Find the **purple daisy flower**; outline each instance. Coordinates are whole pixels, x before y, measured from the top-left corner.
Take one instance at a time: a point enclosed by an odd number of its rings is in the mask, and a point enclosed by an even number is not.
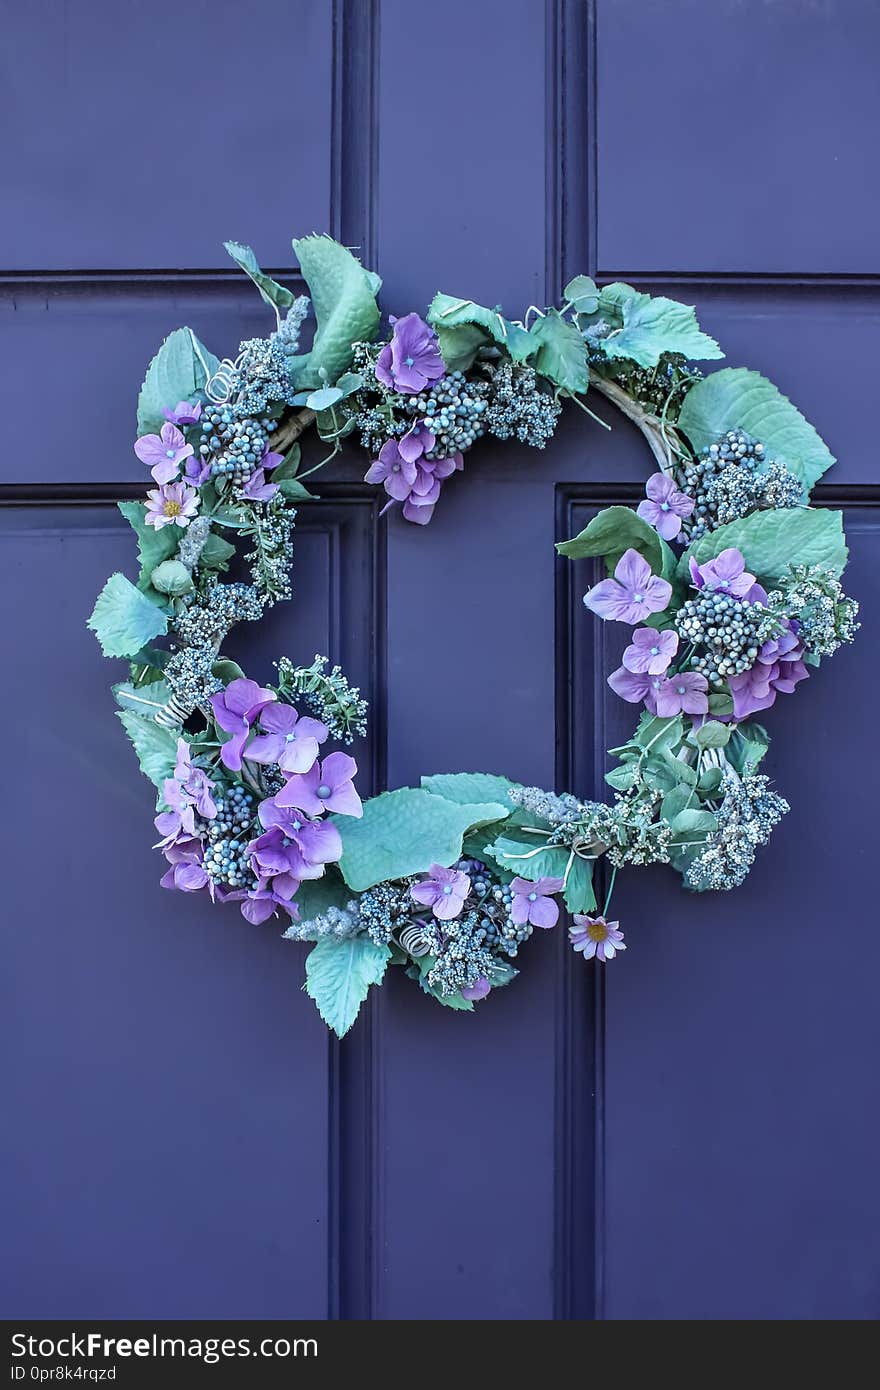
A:
[[[559,915],[559,906],[551,895],[558,893],[563,889],[563,879],[556,877],[541,877],[533,882],[517,876],[510,882],[510,888],[513,895],[510,913],[511,919],[516,926],[528,924],[545,929],[552,928],[557,923]]]
[[[756,583],[755,576],[745,571],[745,559],[739,550],[731,547],[721,551],[718,556],[699,566],[692,557],[689,563],[690,572],[695,587],[718,591],[737,597],[748,597]]]
[[[640,628],[633,631],[631,644],[625,649],[622,659],[623,665],[629,672],[656,675],[664,673],[677,652],[679,644],[678,634],[672,630],[657,631],[651,628]]]
[[[162,426],[160,435],[148,434],[135,441],[134,450],[139,459],[150,468],[154,479],[160,485],[168,482],[177,477],[180,464],[194,453],[193,447],[187,443],[184,436],[174,423],[167,423]]]
[[[242,763],[242,751],[257,717],[265,707],[276,700],[276,695],[270,690],[259,687],[255,681],[245,678],[237,678],[210,699],[214,718],[219,727],[234,736],[221,747],[221,761],[232,771],[240,770]]]
[[[305,773],[292,775],[274,799],[279,808],[295,807],[309,815],[319,815],[326,811],[360,818],[363,813],[362,803],[352,781],[357,772],[357,764],[353,758],[343,752],[334,752]]]
[[[255,737],[244,750],[244,758],[264,764],[277,763],[283,772],[290,774],[309,772],[318,757],[319,745],[327,739],[329,731],[321,721],[308,717],[300,718],[295,708],[287,704],[275,703],[265,707],[260,714],[260,727],[264,733]]]
[[[647,561],[637,550],[630,548],[625,551],[618,562],[613,577],[602,581],[591,588],[584,596],[584,604],[604,620],[610,619],[635,625],[652,613],[663,611],[668,605],[672,592],[671,583],[653,574]]]
[[[199,510],[199,491],[181,482],[165,485],[147,492],[145,523],[158,530],[168,525],[175,525],[184,529]]]
[[[412,313],[393,321],[392,340],[381,349],[375,368],[376,378],[388,389],[407,394],[418,394],[430,383],[441,379],[446,373],[436,334],[418,314]]]
[[[428,877],[412,885],[410,890],[413,900],[422,905],[431,907],[434,916],[441,920],[450,920],[459,916],[471,886],[471,881],[468,875],[462,871],[444,867],[438,864],[432,864],[428,871]]]
[[[570,940],[575,951],[583,953],[584,959],[593,958],[604,962],[613,959],[615,954],[626,949],[618,921],[608,922],[601,915],[593,917],[577,913],[573,919],[574,924],[569,931]]]
[[[705,676],[696,672],[683,672],[673,674],[665,678],[656,689],[656,713],[662,717],[670,717],[681,712],[696,715],[702,715],[708,713],[708,683]]]
[[[181,400],[173,410],[163,407],[163,414],[166,420],[176,426],[192,426],[200,420],[202,409],[201,402],[192,403]]]
[[[646,500],[638,503],[637,514],[658,532],[663,539],[671,540],[681,532],[682,518],[688,517],[693,511],[695,503],[693,499],[678,489],[672,479],[661,471],[648,478],[646,485]]]

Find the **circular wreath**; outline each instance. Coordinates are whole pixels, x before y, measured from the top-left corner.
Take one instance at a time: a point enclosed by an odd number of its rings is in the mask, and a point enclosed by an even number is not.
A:
[[[155,824],[166,865],[162,886],[235,902],[251,924],[283,915],[288,939],[315,943],[306,963],[306,986],[326,1023],[342,1036],[389,965],[398,965],[438,1002],[463,1011],[514,977],[517,952],[534,930],[556,927],[564,902],[572,947],[583,957],[607,962],[625,948],[622,929],[608,916],[616,871],[623,865],[669,863],[694,891],[736,888],[788,806],[758,770],[769,736],[755,719],[857,632],[857,604],[839,586],[847,556],[840,512],[808,506],[810,488],[835,460],[816,432],[784,395],[758,372],[727,368],[705,376],[689,363],[723,356],[687,305],[579,276],[567,284],[562,308],[536,309],[514,322],[469,300],[437,294],[424,317],[409,312],[380,334],[379,279],[328,236],[293,242],[310,297],[296,296],[261,270],[250,248],[230,242],[226,248],[276,314],[275,331],[241,343],[236,359],[217,360],[187,327],[171,333],[150,365],[138,400],[136,454],[153,475],[146,501],[119,504],[138,539],[140,571],[135,585],[120,573],[107,580],[89,621],[106,656],[129,660],[129,679],[113,687],[121,721],[158,796]],[[274,682],[261,687],[220,651],[230,628],[288,597],[296,505],[308,500],[297,439],[312,426],[333,454],[355,433],[372,458],[366,476],[411,523],[426,525],[471,448],[485,435],[543,448],[552,437],[564,402],[583,404],[588,389],[608,398],[642,429],[656,463],[637,508],[610,506],[558,550],[567,557],[602,557],[609,574],[583,596],[593,615],[623,625],[627,640],[610,688],[642,711],[631,739],[613,753],[610,802],[586,801],[481,772],[423,776],[420,787],[385,792],[362,804],[355,785],[356,761],[341,748],[366,731],[366,702],[323,655],[306,668],[282,657]],[[613,867],[601,913],[593,889],[593,865],[604,853]],[[313,309],[312,346],[301,351],[300,336]]]

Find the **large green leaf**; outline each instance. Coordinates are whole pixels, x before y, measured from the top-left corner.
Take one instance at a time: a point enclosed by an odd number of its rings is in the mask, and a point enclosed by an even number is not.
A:
[[[586,344],[578,328],[555,309],[551,309],[533,323],[529,335],[537,349],[534,359],[535,370],[569,394],[587,392],[589,384],[589,373]]]
[[[839,579],[846,565],[848,552],[843,531],[842,514],[837,510],[794,508],[763,510],[720,527],[694,542],[679,560],[679,575],[689,582],[688,561],[693,557],[700,565],[730,547],[740,550],[746,561],[746,568],[755,574],[762,584],[772,588],[793,564],[818,565],[830,568]]]
[[[295,297],[291,291],[281,285],[270,276],[263,272],[257,261],[253,251],[250,247],[233,241],[226,241],[223,246],[230,256],[251,279],[258,289],[265,303],[272,307],[288,308],[293,304]]]
[[[354,342],[372,340],[381,319],[376,301],[376,282],[349,250],[328,236],[315,235],[292,242],[311,295],[316,321],[316,329],[311,350],[308,354],[291,360],[295,384],[299,389],[313,389],[336,381],[351,365]]]
[[[602,510],[575,538],[556,544],[557,551],[565,557],[573,559],[601,556],[605,558],[609,573],[613,572],[623,553],[631,548],[642,554],[655,574],[660,575],[675,569],[673,553],[656,531],[631,508],[617,505]]]
[[[491,310],[468,299],[461,299],[438,292],[434,297],[427,313],[427,322],[437,329],[442,327],[451,328],[461,325],[475,325],[485,330],[494,341],[505,349],[514,361],[524,361],[535,349],[535,345],[528,332],[519,325],[507,320],[496,310]]]
[[[568,872],[568,876],[565,883],[564,898],[567,910],[571,913],[588,913],[593,911],[597,905],[593,884],[593,861],[575,855]]]
[[[132,710],[119,710],[117,714],[136,751],[141,769],[145,776],[160,790],[165,779],[172,777],[176,760],[177,741],[180,734],[136,713]]]
[[[105,657],[132,657],[155,638],[167,631],[167,616],[120,573],[116,573],[108,579],[97,599],[87,625],[96,635]]]
[[[117,503],[119,510],[137,535],[140,570],[137,588],[158,600],[159,596],[150,583],[150,575],[158,565],[176,554],[180,538],[179,529],[173,525],[160,528],[147,525],[145,518],[145,504],[135,501]]]
[[[209,376],[213,374],[219,365],[218,359],[205,348],[190,328],[185,327],[176,330],[164,341],[149,367],[139,395],[137,413],[137,435],[157,433],[165,422],[163,407],[174,408],[179,401],[190,399],[203,389]]]
[[[567,304],[573,307],[578,313],[587,314],[594,314],[599,307],[600,297],[598,287],[593,279],[585,275],[578,275],[566,284],[563,292]]]
[[[210,532],[199,556],[199,564],[201,568],[223,571],[227,570],[230,562],[236,552],[236,546],[215,532]]]
[[[421,786],[433,794],[459,804],[496,803],[505,804],[511,788],[517,785],[501,775],[477,772],[463,773],[422,775]]]
[[[724,355],[716,341],[700,330],[693,307],[661,296],[656,297],[638,292],[628,285],[616,284],[603,288],[599,303],[599,315],[612,304],[623,322],[607,336],[596,341],[595,345],[608,359],[627,358],[646,368],[655,366],[664,353],[678,353],[692,360],[720,359]]]
[[[313,947],[306,960],[306,991],[315,1003],[324,1022],[341,1038],[353,1024],[371,986],[381,984],[391,953],[389,947],[377,945],[366,937],[336,938],[325,936]]]
[[[460,324],[452,326],[445,324],[436,324],[435,329],[444,363],[448,372],[465,371],[472,365],[480,348],[489,345],[492,340],[488,332],[476,324]]]
[[[563,877],[567,868],[570,852],[567,848],[560,846],[546,846],[546,840],[538,835],[518,837],[513,830],[510,834],[504,833],[489,846],[486,851],[499,866],[514,875],[533,881],[543,877]]]
[[[463,837],[469,828],[505,819],[510,808],[501,804],[456,804],[420,788],[405,788],[372,798],[365,803],[363,817],[358,819],[342,815],[332,816],[342,838],[343,852],[339,867],[348,885],[359,892],[387,879],[395,879],[427,870],[433,862],[449,867],[460,855]]]
[[[130,710],[144,718],[152,719],[159,709],[163,708],[173,694],[167,682],[162,679],[137,686],[129,682],[120,682],[111,686],[114,696],[121,709]]]
[[[754,772],[757,768],[769,749],[770,739],[766,729],[758,723],[750,721],[738,725],[732,735],[726,750],[726,757],[736,771],[743,775]]]
[[[784,463],[803,483],[807,491],[836,462],[834,457],[815,429],[780,390],[758,372],[743,368],[725,368],[696,383],[685,397],[678,423],[697,451],[706,448],[728,430],[740,428],[765,444],[767,457]]]

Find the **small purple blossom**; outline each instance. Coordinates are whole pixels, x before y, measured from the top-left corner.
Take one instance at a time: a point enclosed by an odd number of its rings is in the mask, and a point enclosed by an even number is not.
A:
[[[401,452],[398,442],[392,438],[384,443],[377,459],[371,463],[364,480],[374,484],[382,483],[387,494],[392,500],[403,501],[408,497],[417,477],[417,469],[415,461],[406,458]]]
[[[393,321],[392,340],[382,348],[375,366],[376,377],[387,389],[407,394],[418,394],[430,383],[441,379],[446,373],[436,334],[418,314],[412,313]]]
[[[754,665],[747,672],[729,677],[728,683],[734,700],[733,717],[742,720],[773,705],[778,693],[792,693],[799,682],[808,677],[809,671],[803,660],[804,646],[798,634],[789,622],[788,630],[777,638],[770,639],[763,644]]]
[[[462,987],[461,992],[462,997],[470,1001],[476,1002],[483,999],[490,993],[491,987],[489,980],[485,977],[481,976],[471,984]]]
[[[280,453],[269,450],[268,444],[259,462],[259,468],[265,471],[271,471],[284,461],[284,455]]]
[[[263,732],[255,737],[244,750],[244,758],[264,764],[277,763],[285,774],[307,773],[318,759],[319,745],[327,739],[329,730],[321,721],[307,716],[300,718],[295,708],[279,702],[266,706],[260,713],[260,727]]]
[[[748,597],[756,582],[755,576],[745,571],[745,559],[738,549],[731,547],[721,551],[718,556],[699,566],[692,557],[689,562],[690,573],[694,584],[698,589],[706,588],[711,591],[718,591],[737,597]]]
[[[627,702],[635,704],[641,703],[647,697],[651,687],[651,677],[645,672],[632,672],[624,666],[620,666],[608,676],[607,683],[614,693]]]
[[[559,915],[559,906],[551,895],[558,893],[564,888],[563,879],[556,877],[541,877],[533,882],[517,876],[510,882],[510,888],[513,895],[510,913],[511,919],[515,925],[521,926],[527,923],[540,928],[549,929],[556,925]]]
[[[583,953],[584,959],[595,958],[603,962],[613,959],[615,954],[626,949],[618,921],[607,922],[602,914],[594,917],[582,914],[575,914],[569,935],[574,951]]]
[[[664,673],[677,652],[679,644],[678,634],[673,630],[658,631],[648,627],[636,629],[632,634],[631,644],[625,649],[622,659],[623,665],[629,672],[656,675]]]
[[[661,471],[648,478],[646,485],[646,500],[640,502],[637,508],[638,515],[657,531],[662,538],[668,541],[677,536],[681,530],[682,518],[688,517],[693,511],[695,504],[693,499],[678,489],[672,479]]]
[[[412,885],[410,891],[414,901],[425,906],[430,906],[435,917],[441,920],[450,920],[459,916],[471,886],[471,881],[468,875],[462,871],[444,867],[438,864],[431,864],[426,878]]]
[[[241,495],[255,501],[267,501],[278,493],[280,485],[267,481],[265,472],[263,467],[258,467],[250,476],[241,490]]]
[[[181,482],[165,485],[147,492],[145,523],[158,530],[173,524],[185,529],[198,510],[199,504],[199,491]]]
[[[195,811],[204,819],[214,819],[218,813],[213,797],[214,784],[203,770],[192,765],[189,744],[181,737],[178,741],[174,777],[163,780],[163,801],[171,809],[156,816],[153,822],[161,837],[156,847],[167,848],[195,835]]]
[[[682,712],[694,715],[702,715],[708,713],[708,683],[706,677],[696,672],[681,672],[665,677],[656,690],[656,713],[662,717],[670,717]]]
[[[170,866],[160,880],[160,885],[165,888],[188,892],[198,891],[209,884],[211,878],[203,866],[203,851],[201,839],[191,838],[167,846],[162,850]]]
[[[225,731],[234,736],[221,747],[221,761],[232,771],[240,770],[242,763],[242,752],[252,727],[261,711],[276,699],[276,695],[270,690],[259,687],[255,681],[245,678],[237,678],[228,684],[224,690],[212,696],[210,701],[216,723]]]
[[[613,577],[602,581],[591,588],[584,597],[584,604],[604,620],[610,619],[635,625],[652,613],[663,611],[668,605],[672,592],[671,583],[653,574],[647,561],[637,550],[630,548],[625,551],[618,562]]]
[[[183,477],[184,481],[194,487],[200,487],[211,477],[211,463],[198,455],[194,455],[186,460]]]
[[[194,453],[193,446],[187,444],[184,436],[175,424],[169,422],[162,426],[160,435],[148,434],[135,441],[134,450],[139,459],[150,468],[155,482],[160,485],[169,482],[178,476],[180,464]]]
[[[280,808],[295,807],[309,815],[319,815],[325,811],[361,818],[363,812],[362,803],[352,781],[357,772],[357,764],[353,758],[343,752],[334,752],[305,773],[292,775],[274,800]]]
[[[173,410],[163,407],[163,415],[167,421],[177,426],[192,426],[200,420],[203,405],[198,401],[192,403],[181,400]]]
[[[322,877],[326,863],[338,861],[342,854],[342,842],[337,828],[329,821],[316,822],[294,816],[272,825],[248,844],[251,865],[259,880],[272,881],[273,892],[287,900],[293,898],[303,880],[314,880]]]
[[[249,890],[241,904],[241,915],[252,924],[259,925],[278,913],[279,907],[287,912],[294,921],[299,919],[299,910],[296,903],[277,893],[271,885],[260,881],[257,887]]]
[[[414,425],[400,440],[398,445],[400,454],[407,462],[415,462],[433,449],[436,443],[436,437],[423,421]]]

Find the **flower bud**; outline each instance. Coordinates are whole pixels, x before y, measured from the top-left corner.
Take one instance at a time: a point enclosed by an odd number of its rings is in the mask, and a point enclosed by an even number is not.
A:
[[[150,577],[153,587],[160,592],[172,596],[179,596],[188,592],[194,587],[190,571],[180,560],[170,559],[159,564],[152,572]]]

